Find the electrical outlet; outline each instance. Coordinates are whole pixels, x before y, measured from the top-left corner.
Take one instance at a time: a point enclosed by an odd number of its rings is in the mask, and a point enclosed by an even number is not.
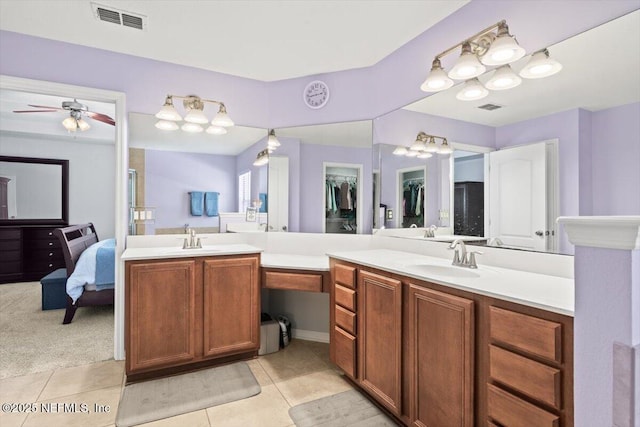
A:
[[[393,210],[391,209],[387,209],[387,220],[392,220],[393,218]]]
[[[448,219],[449,217],[449,211],[447,210],[440,210],[440,219]]]

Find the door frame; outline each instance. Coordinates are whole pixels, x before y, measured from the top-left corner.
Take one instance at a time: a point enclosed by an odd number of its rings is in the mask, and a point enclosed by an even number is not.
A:
[[[402,208],[403,193],[400,189],[403,181],[402,177],[403,173],[409,172],[422,171],[423,173],[424,181],[423,185],[424,187],[423,191],[427,192],[427,167],[425,163],[425,166],[410,167],[398,169],[396,171],[396,197],[397,209],[395,221],[396,222],[395,227],[398,228],[402,228],[402,221],[403,215],[400,215],[400,208]],[[425,193],[424,199],[424,203],[422,208],[423,214],[425,211],[428,198]],[[423,222],[422,228],[427,225]]]
[[[362,234],[363,230],[364,213],[363,210],[363,178],[364,180],[363,172],[364,168],[363,164],[343,163],[323,162],[323,166],[321,188],[323,196],[322,197],[322,233],[326,234],[326,214],[325,210],[326,204],[326,188],[325,184],[326,182],[327,168],[329,167],[357,169],[357,188],[356,211],[357,211],[356,218],[356,234]]]

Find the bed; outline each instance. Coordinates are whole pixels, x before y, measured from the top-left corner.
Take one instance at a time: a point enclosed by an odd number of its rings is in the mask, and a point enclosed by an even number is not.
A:
[[[82,253],[89,249],[93,251],[96,247],[99,241],[98,236],[92,223],[77,225],[62,228],[54,229],[54,235],[60,240],[64,257],[67,275],[67,284],[71,280],[74,272],[79,273],[79,260],[84,266],[86,256],[81,260]],[[78,293],[77,299],[72,298],[67,291],[67,299],[66,310],[63,324],[70,324],[78,307],[83,307],[105,305],[112,305],[114,302],[114,294],[113,283],[96,287],[84,286]],[[73,278],[77,278],[77,273]]]

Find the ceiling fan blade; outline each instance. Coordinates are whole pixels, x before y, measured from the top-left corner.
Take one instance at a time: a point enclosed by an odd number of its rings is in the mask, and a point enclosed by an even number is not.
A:
[[[110,117],[107,115],[99,113],[93,112],[85,112],[84,114],[89,117],[95,120],[97,120],[106,123],[106,124],[115,125],[115,121]]]
[[[37,108],[41,108],[53,110],[64,110],[63,108],[59,107],[44,106],[40,105],[37,105],[27,104],[31,107]]]
[[[13,110],[14,113],[24,113],[41,112],[56,112],[59,110],[51,109],[46,109],[41,110]]]

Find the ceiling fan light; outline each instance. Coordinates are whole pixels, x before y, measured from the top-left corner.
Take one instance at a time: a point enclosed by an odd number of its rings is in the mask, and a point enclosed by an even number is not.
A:
[[[156,113],[155,117],[162,120],[175,121],[181,121],[182,118],[175,108],[172,103],[165,103],[161,109],[158,113]]]
[[[185,121],[191,123],[200,124],[204,124],[208,123],[208,119],[205,115],[202,110],[194,109],[190,109],[184,118]]]
[[[220,104],[220,107],[218,112],[215,116],[211,122],[212,125],[225,127],[229,127],[234,126],[234,123],[228,115],[224,104]]]
[[[487,96],[489,92],[480,82],[477,78],[473,78],[475,79],[468,80],[463,87],[463,88],[456,96],[457,99],[465,101],[479,100]]]
[[[487,52],[482,57],[481,61],[486,65],[503,65],[516,61],[524,56],[526,52],[516,41],[513,37],[507,34],[507,35],[497,37],[493,42]]]
[[[206,133],[214,135],[223,135],[227,133],[227,129],[223,127],[211,125],[206,129]]]
[[[561,71],[563,67],[560,63],[549,57],[549,53],[547,49],[536,52],[532,55],[530,59],[523,69],[519,73],[519,75],[524,78],[533,79],[548,77]]]
[[[490,79],[485,85],[486,88],[492,90],[504,90],[512,88],[517,86],[521,84],[522,80],[517,74],[515,74],[509,65],[503,65],[496,69],[493,75]]]
[[[435,92],[445,90],[453,86],[454,82],[447,75],[442,68],[439,59],[434,59],[431,70],[428,76],[424,82],[420,87],[422,91],[427,92]]]
[[[486,67],[480,62],[475,54],[471,51],[471,47],[469,43],[465,42],[462,47],[462,52],[455,65],[448,74],[451,79],[462,80],[473,78],[480,75],[486,71]]]
[[[67,117],[62,121],[62,125],[70,132],[74,132],[78,129],[78,125],[75,118],[73,117]]]
[[[179,129],[179,126],[173,121],[163,120],[159,120],[155,125],[156,128],[166,131],[171,131]]]
[[[406,155],[408,151],[406,147],[402,146],[399,146],[395,148],[392,154],[395,155]]]
[[[269,131],[267,142],[267,146],[271,148],[275,148],[280,146],[281,144],[277,138],[275,134],[274,128]]]
[[[79,130],[81,131],[85,131],[89,129],[91,126],[83,119],[81,118],[77,120],[77,125]]]
[[[187,122],[182,125],[181,128],[183,131],[191,133],[199,133],[203,131],[204,130],[200,124],[193,123]]]

